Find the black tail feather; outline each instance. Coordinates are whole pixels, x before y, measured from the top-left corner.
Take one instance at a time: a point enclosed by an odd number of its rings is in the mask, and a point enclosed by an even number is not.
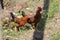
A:
[[[25,12],[23,11],[22,10],[22,15],[23,17],[26,16]]]
[[[14,12],[9,13],[11,14],[12,19],[16,18],[14,14],[12,13]]]

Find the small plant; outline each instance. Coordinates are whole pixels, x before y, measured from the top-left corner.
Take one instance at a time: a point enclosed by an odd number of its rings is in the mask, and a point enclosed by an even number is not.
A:
[[[12,29],[15,25],[15,23],[13,22],[12,23],[11,21],[10,26]]]

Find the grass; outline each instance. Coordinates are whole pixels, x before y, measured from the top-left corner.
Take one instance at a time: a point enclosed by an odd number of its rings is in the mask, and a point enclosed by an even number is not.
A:
[[[8,30],[3,30],[2,32],[4,37],[5,35],[7,37],[8,35],[10,40],[15,40],[17,38],[18,40],[18,35],[20,35],[20,33],[16,31],[12,31],[11,33],[11,31],[7,29]]]
[[[51,40],[60,40],[60,33],[53,33],[51,36]]]
[[[54,14],[56,14],[59,10],[58,11],[59,7],[59,4],[57,0],[50,0],[50,5],[48,14],[48,18],[53,18]]]

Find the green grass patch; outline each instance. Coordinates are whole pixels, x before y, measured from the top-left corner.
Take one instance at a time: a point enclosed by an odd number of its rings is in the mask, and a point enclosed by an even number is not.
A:
[[[60,40],[60,34],[58,33],[53,33],[51,36],[51,40]]]
[[[58,12],[59,10],[58,9],[59,5],[58,1],[52,0],[50,0],[50,5],[48,14],[48,18],[53,18],[54,14]]]

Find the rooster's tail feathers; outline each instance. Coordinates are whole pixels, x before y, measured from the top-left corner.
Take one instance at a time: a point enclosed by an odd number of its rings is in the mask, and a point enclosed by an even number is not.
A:
[[[13,12],[10,13],[12,18],[14,19],[15,18],[15,14],[14,16]]]

